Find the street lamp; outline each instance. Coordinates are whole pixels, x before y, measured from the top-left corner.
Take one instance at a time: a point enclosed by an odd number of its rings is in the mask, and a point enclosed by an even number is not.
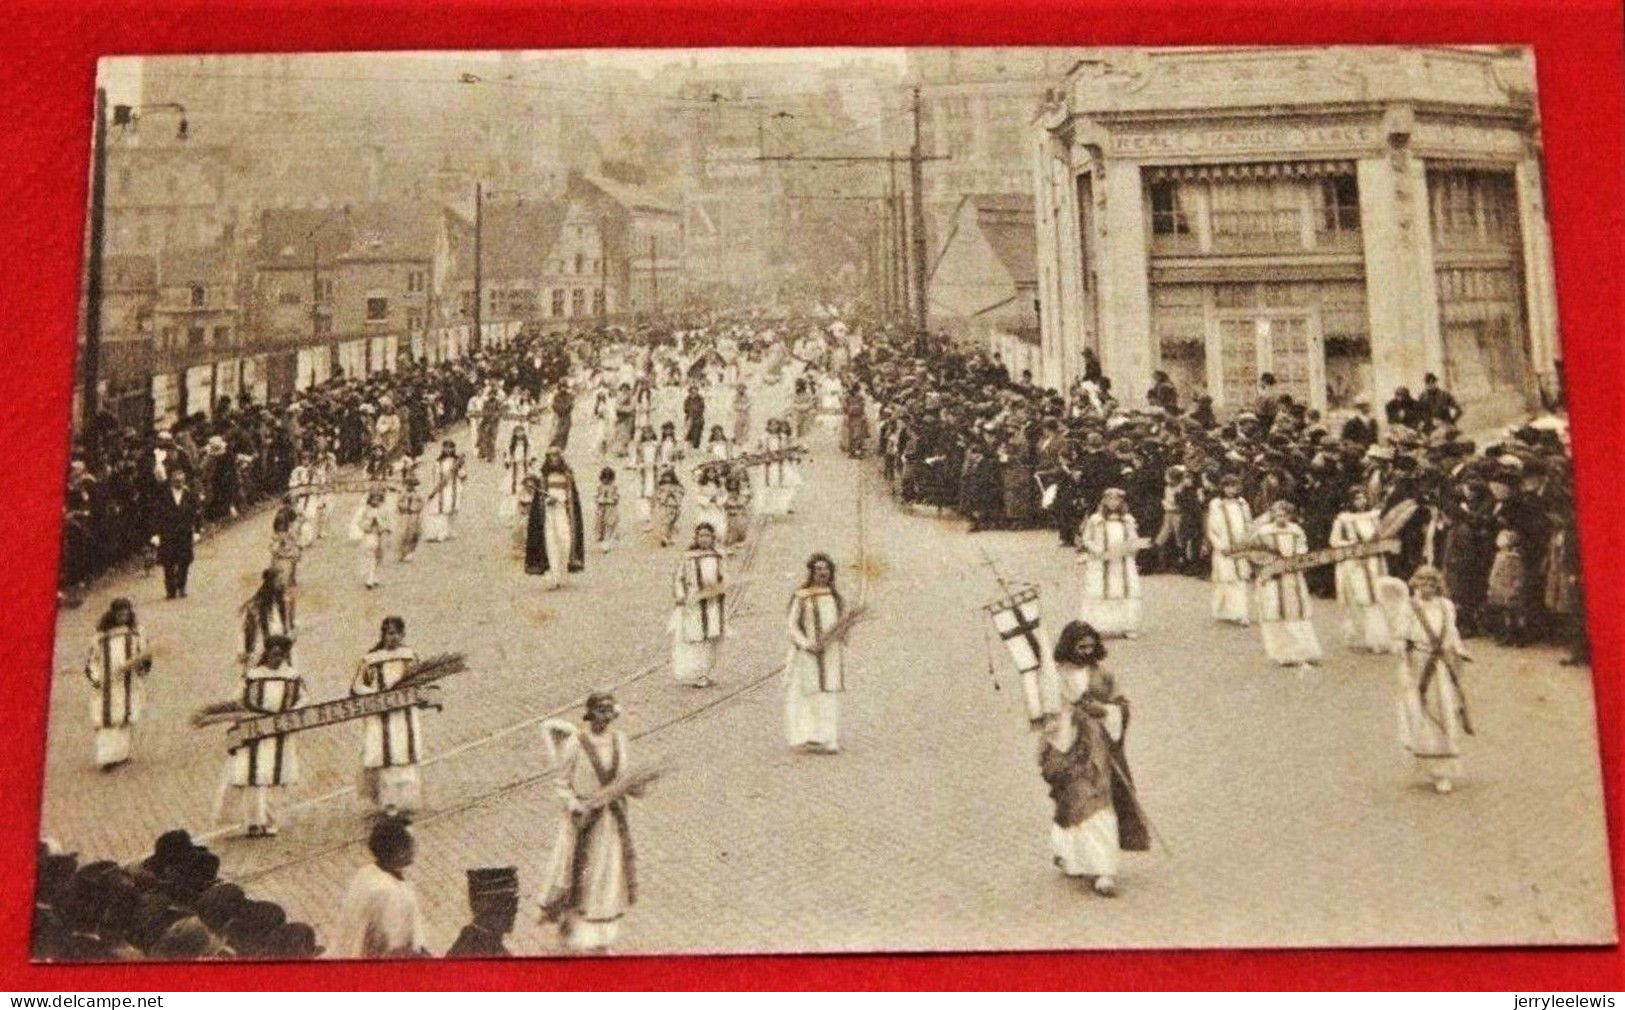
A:
[[[105,88],[98,88],[95,95],[92,164],[92,184],[86,274],[85,338],[81,416],[82,423],[88,429],[98,410],[103,276],[103,241],[105,226],[107,99]],[[167,109],[179,111],[181,117],[176,139],[187,140],[188,128],[185,108],[179,103],[156,103],[142,106],[119,105],[114,108],[114,122],[122,127],[133,126],[142,110]]]

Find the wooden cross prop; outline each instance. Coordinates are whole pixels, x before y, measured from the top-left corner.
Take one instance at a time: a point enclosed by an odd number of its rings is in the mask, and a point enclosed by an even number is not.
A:
[[[1395,504],[1379,520],[1375,538],[1366,541],[1311,551],[1288,558],[1258,543],[1244,544],[1226,552],[1227,556],[1248,561],[1255,565],[1255,579],[1260,581],[1291,572],[1299,572],[1347,560],[1352,560],[1399,552],[1402,545],[1396,534],[1410,519],[1419,507],[1416,502],[1406,499]]]
[[[351,696],[301,707],[275,714],[256,713],[234,702],[208,706],[191,716],[192,727],[199,728],[225,722],[232,723],[227,733],[228,750],[235,750],[254,740],[313,729],[403,709],[417,708],[442,709],[436,697],[439,689],[437,681],[467,669],[461,654],[452,653],[434,656],[415,664],[395,687],[375,694]]]
[[[790,446],[782,449],[743,454],[727,460],[715,460],[698,463],[692,469],[696,476],[709,471],[726,471],[734,467],[748,467],[779,462],[799,462],[807,456],[808,450],[802,446]]]
[[[364,493],[377,489],[392,491],[398,491],[403,482],[395,478],[364,479],[360,478],[350,478],[321,484],[311,483],[292,485],[288,486],[287,493],[297,496],[330,493],[334,494],[357,493]]]
[[[227,730],[228,750],[236,750],[252,740],[302,731],[408,708],[428,708],[438,710],[442,707],[434,698],[439,689],[437,685],[424,684],[394,689],[376,694],[343,698],[294,709],[288,712],[259,716],[236,722]]]

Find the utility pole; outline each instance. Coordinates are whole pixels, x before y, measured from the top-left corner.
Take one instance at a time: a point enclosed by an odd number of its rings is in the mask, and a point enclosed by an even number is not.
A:
[[[87,258],[85,321],[85,343],[82,367],[83,386],[81,407],[84,430],[88,434],[99,409],[99,379],[103,275],[103,242],[106,164],[106,89],[97,88],[95,99],[95,120],[93,136],[93,167]]]
[[[471,354],[481,349],[482,335],[482,272],[481,253],[483,214],[483,183],[476,182],[474,227],[473,300],[472,310],[473,330],[469,346]]]
[[[657,236],[652,233],[649,237],[649,252],[650,278],[652,294],[651,298],[655,315],[660,316],[660,305],[659,282],[657,260]]]
[[[320,334],[319,319],[320,289],[320,239],[317,233],[320,226],[312,231],[312,281],[311,304],[311,337],[313,346]]]
[[[910,166],[910,179],[913,187],[911,213],[905,218],[899,205],[898,221],[901,248],[904,221],[908,220],[907,236],[911,239],[913,312],[915,325],[922,341],[926,332],[925,263],[925,238],[922,184],[924,161],[950,160],[944,155],[927,156],[921,151],[919,89],[915,87],[913,104],[914,124],[914,139],[908,158],[890,155],[854,156],[803,155],[758,156],[756,160],[774,162],[887,163],[893,167],[893,177],[897,161],[907,161]]]
[[[921,108],[920,87],[916,84],[912,93],[913,142],[910,154],[911,216],[913,228],[912,241],[915,323],[919,337],[923,341],[928,332],[926,276],[926,254],[923,195],[923,172],[921,142]]]

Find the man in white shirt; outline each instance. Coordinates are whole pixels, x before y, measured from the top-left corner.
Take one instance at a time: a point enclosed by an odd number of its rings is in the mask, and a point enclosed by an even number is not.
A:
[[[403,872],[415,860],[415,840],[405,820],[386,816],[376,824],[370,835],[368,845],[375,863],[362,868],[351,881],[342,906],[341,933],[335,955],[342,958],[406,958],[427,956],[422,919],[415,887],[404,879]]]

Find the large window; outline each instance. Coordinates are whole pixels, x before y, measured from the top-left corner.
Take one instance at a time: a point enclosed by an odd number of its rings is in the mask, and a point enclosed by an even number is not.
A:
[[[190,289],[190,303],[192,307],[198,308],[205,307],[207,303],[207,293],[205,288],[201,285],[193,284]]]
[[[579,317],[585,315],[586,309],[585,290],[577,288],[573,290],[571,294],[571,313],[572,317]]]
[[[420,293],[424,291],[426,286],[426,275],[424,271],[418,270],[414,270],[408,272],[407,283],[407,291],[410,293]]]
[[[1360,226],[1360,215],[1357,184],[1353,176],[1340,175],[1322,178],[1317,189],[1317,235],[1323,240],[1357,232]]]
[[[1515,247],[1520,243],[1514,182],[1511,173],[1476,170],[1435,170],[1428,173],[1432,227],[1436,244],[1441,249]]]
[[[1212,244],[1215,251],[1238,252],[1267,252],[1303,249],[1303,214],[1301,182],[1287,179],[1226,179],[1215,181],[1210,188]]]
[[[565,307],[565,292],[561,289],[553,289],[551,293],[550,311],[550,315],[554,317],[559,317],[564,315]]]
[[[1178,183],[1170,181],[1152,183],[1150,188],[1152,231],[1156,236],[1188,235],[1191,231],[1190,221],[1181,203]]]
[[[368,297],[366,301],[366,322],[380,322],[387,321],[389,313],[388,299],[384,297]]]

